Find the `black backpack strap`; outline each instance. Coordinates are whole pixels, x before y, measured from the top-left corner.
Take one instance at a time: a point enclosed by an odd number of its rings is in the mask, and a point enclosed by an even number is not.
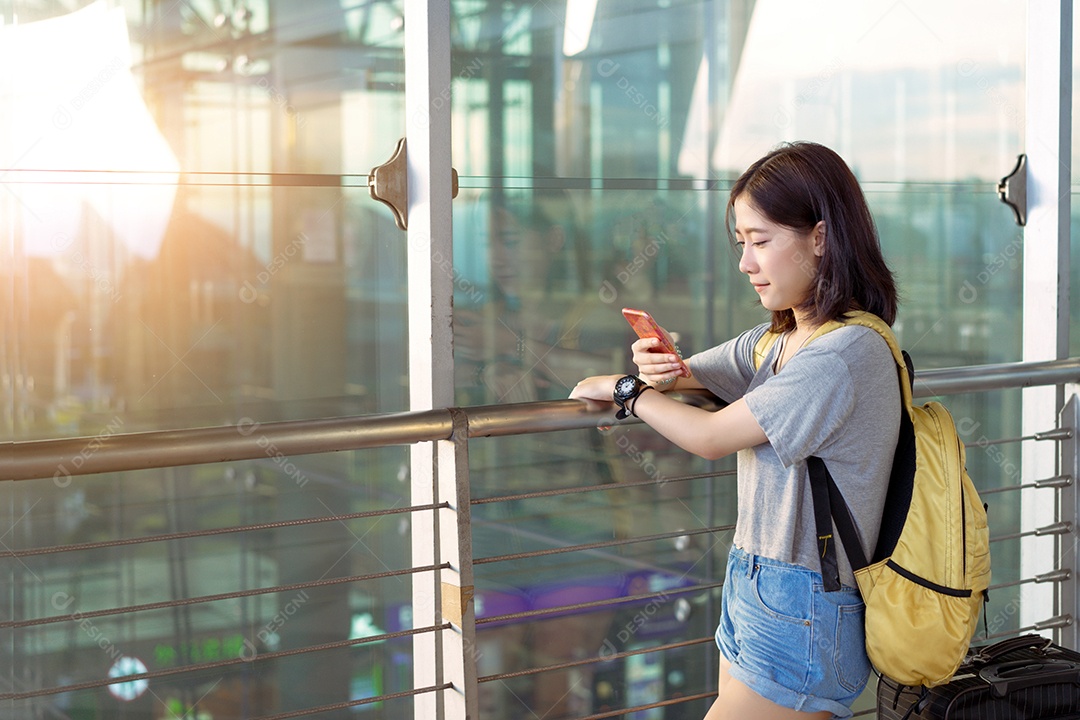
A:
[[[835,539],[832,532],[834,522],[852,568],[858,570],[868,565],[851,511],[822,459],[815,456],[807,459],[810,482],[824,589],[831,592],[840,589],[839,573]]]
[[[824,589],[829,592],[840,590],[839,574],[835,539],[832,532],[833,526],[830,509],[829,486],[831,478],[823,461],[817,457],[811,457],[807,459],[812,496],[818,547],[818,554],[820,558]]]

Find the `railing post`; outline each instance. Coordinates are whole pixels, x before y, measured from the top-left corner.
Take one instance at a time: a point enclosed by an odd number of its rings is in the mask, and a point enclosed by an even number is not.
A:
[[[1078,544],[1080,521],[1080,495],[1077,491],[1077,479],[1080,475],[1080,441],[1077,431],[1080,426],[1080,400],[1074,392],[1067,399],[1059,418],[1059,428],[1071,430],[1069,437],[1060,442],[1060,474],[1070,476],[1071,481],[1059,490],[1060,521],[1071,523],[1071,532],[1059,537],[1058,567],[1069,571],[1068,578],[1061,582],[1059,587],[1057,615],[1067,615],[1072,617],[1072,623],[1057,631],[1057,642],[1071,649],[1080,648],[1080,629],[1077,624],[1077,619],[1080,615],[1077,575]]]
[[[1072,0],[1029,0],[1027,7],[1026,115],[1024,151],[1027,155],[1027,221],[1023,231],[1023,358],[1025,362],[1061,359],[1069,355],[1070,197],[1072,82]],[[1045,431],[1061,410],[1064,398],[1061,387],[1026,388],[1022,394],[1023,436]],[[1026,537],[1021,543],[1021,576],[1031,577],[1051,571],[1056,539],[1048,537]],[[1050,584],[1027,584],[1021,589],[1021,626],[1028,626],[1046,617],[1056,597]],[[1028,531],[1055,522],[1056,509],[1046,496],[1033,489],[1021,493],[1021,528]],[[1022,476],[1026,478],[1048,477],[1056,472],[1057,455],[1049,444],[1025,443],[1022,452]]]
[[[447,258],[452,258],[450,93],[450,3],[445,0],[405,0],[405,126],[407,141],[408,216],[407,252],[410,410],[419,411],[452,406],[454,387],[452,316],[453,280],[442,268]],[[443,666],[443,633],[415,636],[413,646],[414,688],[440,687],[455,670]],[[435,461],[444,451],[441,442],[414,444],[410,452],[412,503],[441,502]],[[412,526],[412,561],[415,567],[442,563],[438,510],[430,523],[418,515]],[[415,575],[412,592],[414,627],[432,617],[440,617],[441,574],[437,572]],[[444,692],[418,694],[414,701],[414,720],[444,720]]]
[[[454,686],[444,692],[443,715],[440,720],[478,720],[478,704],[477,661],[480,655],[476,642],[472,549],[471,502],[468,454],[468,418],[463,410],[451,409],[455,429],[450,440],[438,441],[438,490],[440,501],[447,501],[450,506],[439,510],[439,562],[448,562],[450,567],[442,570],[440,580],[439,624],[449,622],[453,627],[442,631],[443,680]]]

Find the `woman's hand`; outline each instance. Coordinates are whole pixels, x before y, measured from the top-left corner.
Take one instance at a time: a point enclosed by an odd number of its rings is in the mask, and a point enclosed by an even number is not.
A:
[[[599,402],[613,403],[613,395],[616,381],[624,375],[605,375],[603,376],[594,376],[583,379],[573,388],[569,396],[572,399],[583,399],[590,403]]]
[[[656,338],[640,338],[632,344],[633,361],[638,368],[638,376],[643,380],[651,385],[658,386],[662,389],[676,379],[683,376],[680,360],[677,355],[661,352],[655,352],[651,350],[660,345],[660,340]]]

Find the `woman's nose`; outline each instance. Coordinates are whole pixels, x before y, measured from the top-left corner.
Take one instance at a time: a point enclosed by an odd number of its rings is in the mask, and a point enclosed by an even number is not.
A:
[[[753,256],[753,250],[749,245],[745,245],[739,262],[739,271],[745,274],[749,274],[755,270],[756,270],[756,262]]]

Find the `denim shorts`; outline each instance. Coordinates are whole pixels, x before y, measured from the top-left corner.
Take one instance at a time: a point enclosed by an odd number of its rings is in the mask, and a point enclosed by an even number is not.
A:
[[[722,594],[721,620],[715,636],[719,649],[731,665],[730,675],[766,699],[785,707],[805,712],[831,711],[836,719],[851,717],[850,705],[859,697],[867,683],[871,669],[864,645],[864,605],[857,589],[846,587],[834,592],[824,592],[821,574],[806,568],[752,555],[733,546],[730,551]]]

